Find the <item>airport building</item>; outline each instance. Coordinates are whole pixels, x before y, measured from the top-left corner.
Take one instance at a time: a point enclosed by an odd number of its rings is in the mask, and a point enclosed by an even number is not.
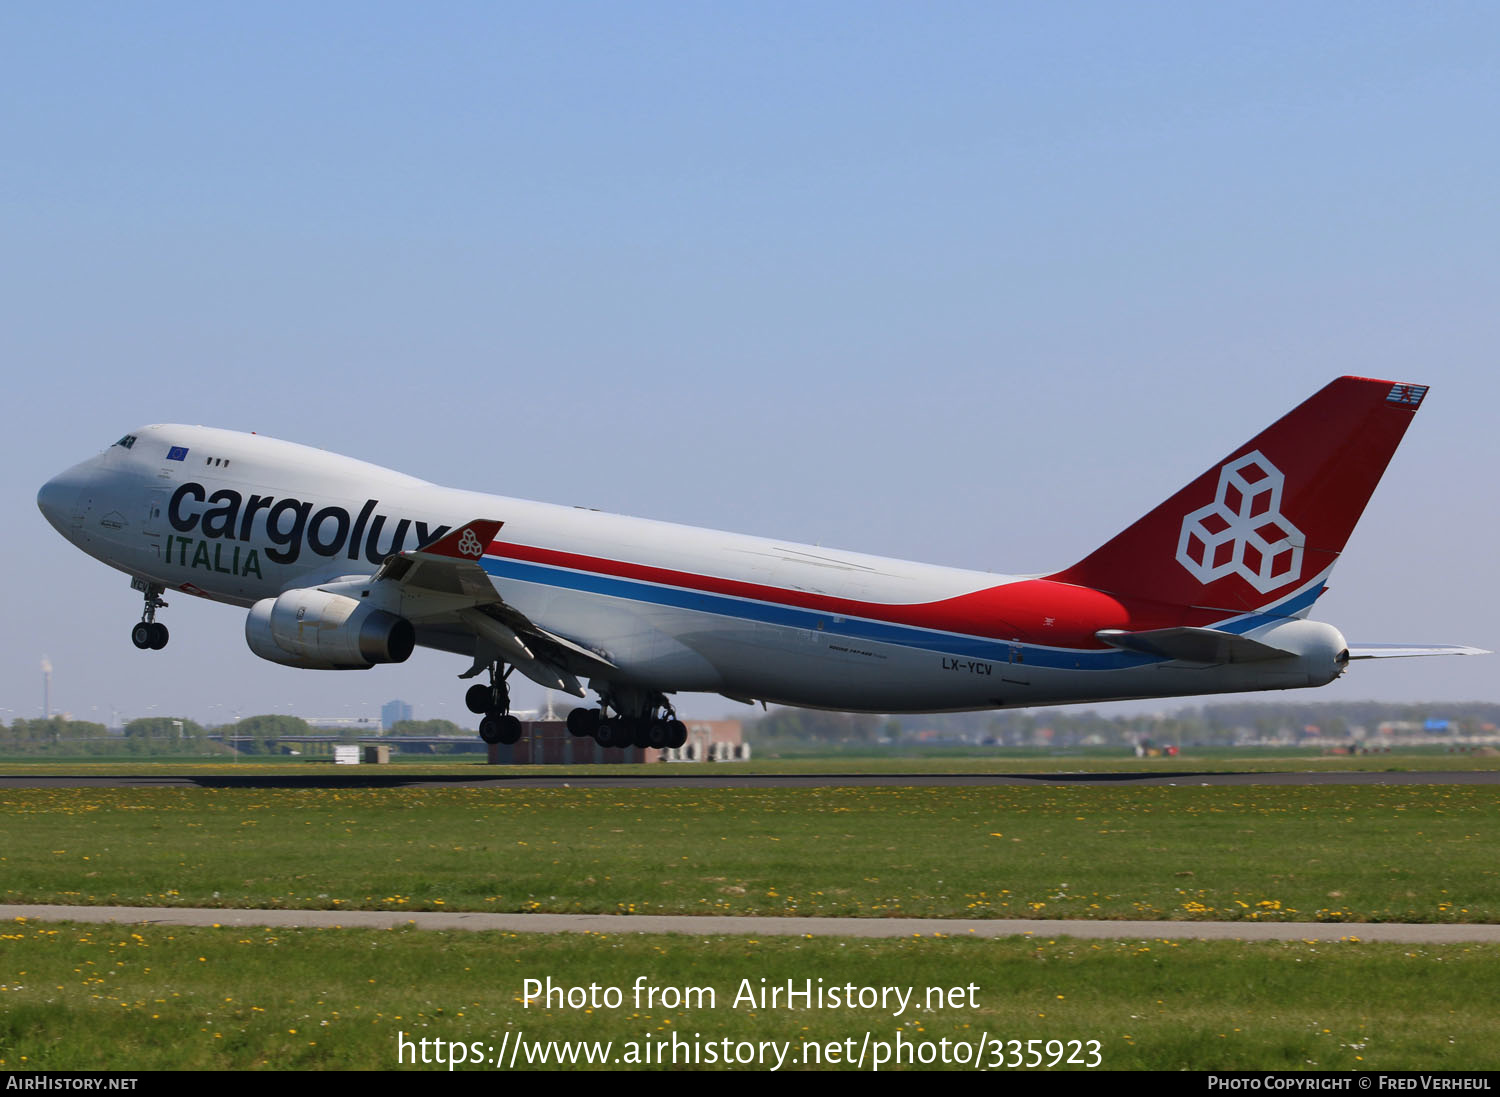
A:
[[[684,747],[673,750],[633,747],[604,749],[591,737],[570,735],[563,720],[522,721],[522,739],[514,745],[489,744],[488,759],[491,764],[630,764],[637,763],[748,760],[749,745],[744,743],[741,722],[737,720],[684,720],[689,732]]]

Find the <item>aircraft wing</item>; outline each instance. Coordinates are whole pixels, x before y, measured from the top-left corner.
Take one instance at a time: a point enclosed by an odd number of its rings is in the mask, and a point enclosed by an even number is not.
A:
[[[464,524],[423,548],[399,553],[387,559],[366,586],[385,588],[399,596],[400,612],[419,625],[427,621],[455,624],[477,637],[474,666],[461,677],[472,677],[499,657],[539,684],[581,696],[586,694],[575,675],[602,673],[617,669],[606,657],[536,624],[502,599],[479,562],[503,523],[492,519],[477,519]]]
[[[1475,655],[1492,654],[1486,649],[1465,645],[1365,644],[1350,644],[1349,649],[1350,660],[1359,659],[1427,656],[1440,655]]]

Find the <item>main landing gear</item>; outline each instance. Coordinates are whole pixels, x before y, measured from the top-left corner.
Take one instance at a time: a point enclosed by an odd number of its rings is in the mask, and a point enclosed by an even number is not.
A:
[[[567,718],[567,726],[572,735],[593,737],[602,747],[681,748],[687,741],[687,729],[663,694],[633,686],[594,686],[601,696],[600,708],[571,710]],[[466,691],[465,702],[470,711],[483,716],[479,730],[485,743],[511,745],[519,741],[523,730],[520,721],[509,713],[509,694],[507,679],[514,668],[495,661],[488,666],[489,685],[475,684]],[[470,675],[480,673],[481,666],[476,666]]]
[[[484,742],[492,744],[512,745],[519,741],[522,733],[521,722],[514,716],[509,714],[509,693],[506,681],[510,671],[501,672],[499,664],[491,664],[489,669],[490,685],[476,684],[467,689],[465,701],[470,711],[483,716],[480,726],[479,733]]]
[[[592,736],[602,747],[679,748],[687,742],[686,724],[677,719],[672,707],[663,694],[632,687],[600,689],[601,707],[594,709],[574,708],[567,717],[567,728],[576,737]]]
[[[170,636],[167,627],[154,619],[156,610],[167,608],[167,603],[159,597],[165,589],[159,585],[137,581],[131,584],[144,592],[145,605],[142,620],[132,627],[131,640],[135,647],[142,650],[160,650],[166,647]]]

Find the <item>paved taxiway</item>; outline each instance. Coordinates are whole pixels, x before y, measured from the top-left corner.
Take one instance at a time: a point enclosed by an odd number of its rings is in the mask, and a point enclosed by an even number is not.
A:
[[[872,938],[947,937],[993,938],[1015,936],[1100,938],[1376,941],[1423,944],[1500,942],[1500,924],[1288,923],[1235,922],[826,918],[788,917],[481,913],[65,906],[0,904],[0,919],[187,926],[347,928],[451,930],[544,933],[590,932],[599,934],[656,933],[702,936],[842,936]]]
[[[633,772],[617,775],[561,775],[501,774],[457,775],[403,774],[398,772],[318,774],[104,775],[0,775],[0,788],[114,788],[159,787],[323,789],[429,787],[552,788],[615,788],[638,787],[687,788],[772,788],[1079,785],[1083,786],[1158,785],[1500,785],[1500,770],[1430,771],[1230,772],[1198,771],[1140,773],[881,773],[757,774],[700,773],[684,774],[671,767],[667,771]]]

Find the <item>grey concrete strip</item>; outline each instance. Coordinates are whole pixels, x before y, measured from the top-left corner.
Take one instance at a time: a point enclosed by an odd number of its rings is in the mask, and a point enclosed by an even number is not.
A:
[[[1042,937],[1339,941],[1346,939],[1422,944],[1457,943],[1500,943],[1500,924],[1292,923],[1172,921],[997,920],[806,918],[434,912],[210,909],[201,908],[71,906],[0,904],[0,920],[70,921],[185,926],[320,928],[400,928],[538,933],[655,933],[703,936],[746,935],[750,936],[951,937],[995,938],[1021,935]]]
[[[551,788],[807,788],[852,787],[1022,786],[1054,785],[1099,787],[1155,785],[1182,786],[1233,785],[1500,785],[1500,770],[1422,771],[1232,771],[1013,773],[894,773],[746,774],[635,770],[616,775],[571,775],[544,772],[452,775],[410,774],[370,767],[360,774],[280,775],[176,775],[0,774],[0,788],[148,788],[357,789],[473,787],[497,790]]]

